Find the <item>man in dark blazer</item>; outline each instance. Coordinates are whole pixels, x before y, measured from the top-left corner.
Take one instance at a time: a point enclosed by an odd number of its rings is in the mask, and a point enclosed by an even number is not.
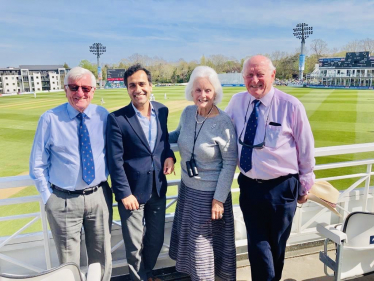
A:
[[[111,178],[113,190],[117,201],[122,224],[122,229],[130,275],[133,280],[142,280],[153,281],[152,269],[155,265],[163,244],[166,202],[167,181],[165,175],[170,174],[174,169],[175,158],[168,141],[167,119],[168,115],[168,108],[157,102],[150,102],[149,98],[152,91],[152,83],[150,71],[137,64],[128,68],[124,75],[124,82],[131,100],[130,104],[108,115],[107,132],[107,152],[108,166]]]

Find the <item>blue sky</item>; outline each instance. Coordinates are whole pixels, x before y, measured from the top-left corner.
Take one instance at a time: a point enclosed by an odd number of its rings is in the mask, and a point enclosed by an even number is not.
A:
[[[157,56],[170,61],[176,61],[182,58],[188,61],[201,59],[202,54],[206,56],[220,54],[238,59],[251,55],[276,51],[292,52],[300,47],[300,41],[293,36],[293,29],[299,22],[305,22],[314,27],[314,34],[307,40],[307,44],[314,39],[321,39],[328,43],[329,48],[339,48],[350,41],[368,38],[374,39],[374,1],[363,0],[357,1],[254,1],[250,0],[178,1],[128,1],[93,1],[21,0],[0,0],[1,13],[0,18],[0,67],[17,66],[21,64],[59,64],[68,63],[70,67],[78,65],[83,58],[96,63],[96,57],[89,52],[89,46],[98,41],[107,47],[107,52],[101,57],[101,62],[112,64],[135,53],[152,57]]]

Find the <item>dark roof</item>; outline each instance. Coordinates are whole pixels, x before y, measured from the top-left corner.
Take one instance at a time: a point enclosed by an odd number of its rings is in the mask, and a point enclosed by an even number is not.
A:
[[[62,65],[20,65],[19,67],[20,69],[37,70],[57,70],[59,68],[64,68],[64,66]]]

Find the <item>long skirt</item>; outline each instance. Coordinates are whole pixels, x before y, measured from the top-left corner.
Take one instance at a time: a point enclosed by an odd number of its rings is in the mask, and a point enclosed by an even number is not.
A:
[[[191,280],[202,281],[200,280],[214,281],[216,276],[224,280],[236,280],[236,256],[233,212],[231,194],[230,192],[224,206],[224,213],[222,219],[216,220],[211,220],[211,210],[214,191],[200,191],[188,187],[182,182],[179,192],[172,230],[169,254],[172,259],[176,261],[176,271],[190,275]]]

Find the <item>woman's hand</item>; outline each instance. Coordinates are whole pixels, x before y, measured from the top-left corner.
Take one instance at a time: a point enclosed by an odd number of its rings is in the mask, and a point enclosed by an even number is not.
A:
[[[221,219],[222,219],[224,211],[223,204],[223,203],[215,199],[213,199],[212,204],[212,220]]]

